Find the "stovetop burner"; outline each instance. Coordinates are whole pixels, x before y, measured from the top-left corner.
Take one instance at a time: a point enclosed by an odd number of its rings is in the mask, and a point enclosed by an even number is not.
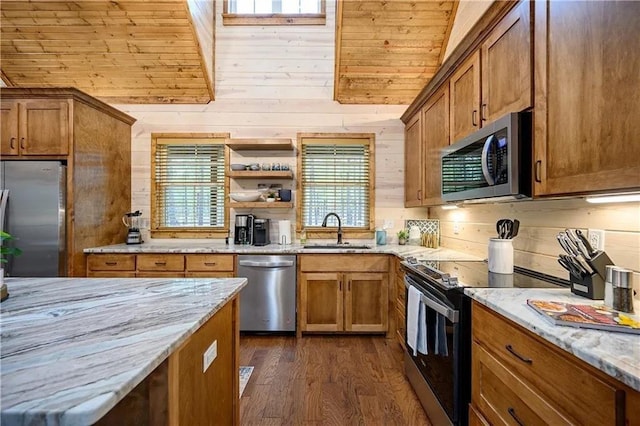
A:
[[[485,288],[548,288],[569,287],[569,282],[552,276],[540,273],[523,268],[515,267],[514,274],[500,274],[489,272],[487,261],[417,261],[413,258],[408,258],[401,263],[408,272],[415,274],[445,290],[468,287]]]

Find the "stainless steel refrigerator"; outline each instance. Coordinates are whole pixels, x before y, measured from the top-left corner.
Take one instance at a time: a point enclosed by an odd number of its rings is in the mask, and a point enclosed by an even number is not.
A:
[[[0,162],[1,187],[3,196],[0,214],[2,229],[12,235],[14,239],[11,243],[22,250],[21,256],[11,256],[4,266],[7,276],[22,277],[54,277],[67,275],[66,260],[65,218],[66,204],[66,166],[60,161],[7,161]]]

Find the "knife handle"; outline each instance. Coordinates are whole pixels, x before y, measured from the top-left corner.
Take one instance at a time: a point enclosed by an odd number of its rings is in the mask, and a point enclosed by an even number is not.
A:
[[[590,256],[594,256],[595,251],[584,234],[583,234],[581,230],[577,229],[576,233],[578,237],[588,251]]]

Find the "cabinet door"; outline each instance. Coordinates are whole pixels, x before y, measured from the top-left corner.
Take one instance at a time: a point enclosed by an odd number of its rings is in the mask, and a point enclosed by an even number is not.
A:
[[[300,307],[301,311],[300,320],[300,325],[301,331],[319,331],[326,332],[343,330],[343,290],[342,274],[336,273],[301,273],[300,294]]]
[[[640,85],[640,35],[640,2],[572,2],[535,2],[535,126],[536,181],[534,188],[534,195],[547,195],[629,190],[640,188],[640,144],[637,139],[640,132],[640,104],[636,90]]]
[[[491,32],[481,47],[482,102],[481,107],[481,119],[483,123],[492,121],[508,113],[522,111],[532,106],[532,52],[530,19],[531,13],[531,2],[525,0],[509,12]]]
[[[351,273],[345,275],[346,286],[345,299],[345,331],[362,332],[386,332],[388,327],[388,275],[380,273]]]
[[[423,205],[431,206],[442,204],[441,195],[441,152],[443,148],[449,145],[449,89],[446,84],[430,98],[423,109],[423,118],[425,161],[423,167],[425,175]]]
[[[20,155],[67,155],[69,147],[69,105],[66,101],[44,100],[31,100],[20,103],[19,120],[20,125],[19,136]]]
[[[0,104],[1,117],[0,118],[0,154],[3,156],[17,155],[19,153],[18,146],[18,104],[14,101],[6,101],[2,100]]]
[[[480,59],[479,52],[475,52],[461,65],[451,77],[449,85],[450,89],[450,106],[451,104],[450,117],[451,141],[455,142],[480,128]]]
[[[421,113],[419,110],[406,125],[405,130],[405,207],[414,207],[422,205],[423,189],[423,176],[422,172],[424,167],[422,146],[423,144],[422,136]]]

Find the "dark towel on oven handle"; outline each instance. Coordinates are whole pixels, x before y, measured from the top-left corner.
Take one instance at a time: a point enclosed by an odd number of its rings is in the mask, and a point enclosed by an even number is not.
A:
[[[434,350],[435,355],[448,356],[448,351],[446,329],[446,319],[444,315],[437,313],[436,316],[436,320]]]

